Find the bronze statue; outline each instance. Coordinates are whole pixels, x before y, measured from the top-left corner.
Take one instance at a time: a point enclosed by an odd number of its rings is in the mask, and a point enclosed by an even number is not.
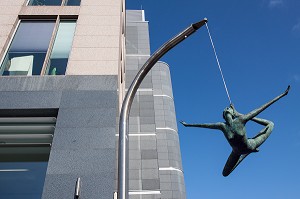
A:
[[[213,129],[221,130],[232,148],[232,151],[224,167],[223,172],[223,176],[228,176],[238,165],[246,156],[253,152],[257,152],[259,151],[258,147],[268,138],[272,131],[274,126],[274,123],[265,119],[256,118],[256,116],[281,98],[288,94],[290,87],[289,85],[285,92],[258,108],[252,111],[247,114],[242,114],[236,111],[236,110],[232,104],[223,111],[223,117],[225,122],[214,123],[198,124],[188,124],[182,121],[180,122],[186,127],[197,127]],[[261,125],[265,126],[255,137],[251,138],[247,138],[246,130],[245,125],[249,120],[253,121]]]

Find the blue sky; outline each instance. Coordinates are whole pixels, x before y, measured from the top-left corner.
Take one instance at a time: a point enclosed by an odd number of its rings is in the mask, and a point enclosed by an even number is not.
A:
[[[258,116],[275,122],[275,129],[269,138],[260,148],[260,152],[248,156],[236,169],[231,175],[226,178],[222,176],[222,171],[231,149],[220,131],[195,128],[185,128],[178,124],[187,194],[188,199],[198,199],[241,198],[246,199],[250,198],[261,199],[265,198],[280,199],[284,198],[289,199],[299,198],[300,192],[300,115],[300,11],[300,0],[250,0],[246,1],[234,0],[229,1],[219,0],[202,1],[198,0],[149,1],[143,0],[127,0],[127,9],[140,9],[142,5],[149,23],[151,48],[153,52],[163,43],[192,23],[207,17],[209,26],[215,45],[232,101],[239,112],[246,113],[268,101],[283,92],[290,83],[292,88],[289,94]],[[161,59],[170,65],[176,110],[178,120],[194,123],[202,123],[223,121],[222,116],[222,110],[229,104],[209,39],[207,31],[204,26],[199,31],[168,53]],[[253,136],[263,127],[252,124],[247,124],[247,132],[249,137]]]

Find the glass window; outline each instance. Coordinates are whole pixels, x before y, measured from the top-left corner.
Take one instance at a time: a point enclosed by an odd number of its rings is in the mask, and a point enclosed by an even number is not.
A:
[[[60,6],[62,4],[62,0],[30,0],[28,4],[30,6],[45,6],[43,5],[48,6]]]
[[[53,31],[55,23],[55,21],[22,21],[19,26],[8,51],[5,57],[0,69],[0,74],[5,75],[25,75],[29,76],[34,75],[40,75],[47,52]]]
[[[57,33],[53,47],[50,57],[50,59],[47,65],[47,70],[46,74],[53,75],[61,75],[65,74],[66,69],[68,61],[69,54],[72,46],[72,43],[76,25],[76,21],[61,21],[59,25]]]
[[[8,199],[41,199],[44,182],[47,165],[47,162],[24,162],[6,163],[0,162],[0,182],[1,184],[0,189],[1,197]]]
[[[56,120],[54,117],[44,117],[40,118],[24,117],[22,118],[0,118],[0,184],[1,184],[0,188],[1,198],[10,199],[41,199],[43,188],[49,156]]]
[[[79,6],[81,1],[82,0],[29,0],[28,5],[29,6],[61,6],[63,4],[69,6]]]
[[[64,75],[65,73],[75,31],[76,24],[76,20],[61,20],[58,26],[55,38],[52,36],[56,22],[54,21],[21,21],[7,53],[3,59],[0,69],[0,75],[7,76],[13,76],[20,75],[27,76],[44,74],[55,75]],[[52,52],[47,50],[52,46]]]
[[[79,6],[80,4],[80,0],[66,0],[66,5],[69,6]]]

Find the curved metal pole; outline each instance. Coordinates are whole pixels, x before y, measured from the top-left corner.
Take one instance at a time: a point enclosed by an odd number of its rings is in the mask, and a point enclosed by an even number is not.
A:
[[[189,36],[195,32],[207,22],[207,20],[205,17],[203,20],[193,24],[183,31],[168,41],[152,54],[152,55],[145,63],[137,74],[135,78],[131,84],[127,92],[123,101],[120,115],[119,124],[119,140],[118,163],[118,199],[128,199],[128,164],[129,160],[128,155],[128,135],[129,115],[132,103],[135,95],[141,83],[147,74],[160,58],[166,53]]]

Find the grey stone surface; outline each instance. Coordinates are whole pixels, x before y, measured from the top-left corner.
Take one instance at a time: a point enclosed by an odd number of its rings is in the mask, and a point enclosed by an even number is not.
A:
[[[142,150],[141,153],[141,158],[144,159],[156,159],[158,158],[158,154],[156,148],[153,150]]]
[[[129,160],[129,168],[130,170],[135,169],[141,169],[142,167],[142,160]]]
[[[44,199],[63,198],[74,198],[74,193],[75,189],[76,181],[79,176],[75,174],[76,175],[66,174],[48,174],[45,180],[44,185],[43,195],[42,198]]]
[[[173,196],[172,191],[161,191],[162,198],[173,198]]]
[[[69,83],[74,82],[73,88],[79,82],[83,83],[81,78],[75,78],[75,80],[71,80],[66,84],[67,89],[63,91],[61,99],[60,107],[57,119],[57,128],[55,132],[52,151],[51,150],[47,175],[68,174],[76,175],[82,178],[82,198],[102,198],[113,197],[115,171],[114,167],[116,159],[115,154],[115,149],[116,118],[117,112],[116,108],[117,100],[117,94],[112,87],[109,89],[84,90],[87,89],[78,84],[77,90],[72,90]],[[49,196],[53,190],[44,193],[45,198]],[[46,178],[51,184],[51,179]],[[112,86],[109,82],[108,87]],[[107,77],[104,77],[106,83]]]
[[[162,167],[170,167],[170,160],[163,160],[159,159],[158,162],[159,162],[159,166]]]
[[[172,90],[170,74],[168,65],[163,62],[158,62],[148,74],[141,85],[135,97],[130,115],[132,119],[129,123],[130,134],[136,134],[135,138],[130,137],[130,152],[134,161],[130,161],[131,166],[129,173],[131,173],[132,180],[138,176],[142,175],[138,185],[142,184],[141,190],[160,190],[161,194],[130,195],[130,199],[140,198],[162,198],[166,199],[185,198],[184,181],[172,182],[171,175],[177,176],[181,179],[181,174],[177,171],[172,173],[168,170],[161,172],[158,168],[167,168],[172,167],[182,170],[179,143]],[[138,71],[146,61],[150,55],[149,38],[148,23],[142,21],[142,11],[128,12],[130,17],[127,18],[127,27],[126,48],[127,52],[126,63],[126,88],[128,88]],[[178,191],[174,195],[173,190]],[[144,134],[148,136],[141,136]]]
[[[154,117],[155,113],[153,109],[140,109],[140,116],[143,117]]]
[[[155,132],[155,124],[141,124],[140,127],[141,132]],[[142,113],[141,114],[142,116]]]
[[[30,113],[30,116],[41,115],[42,110],[46,110],[45,114],[50,113],[51,115],[55,112],[47,110],[58,110],[56,128],[52,145],[45,182],[43,194],[43,199],[64,198],[73,198],[74,194],[76,180],[79,176],[82,181],[82,185],[81,198],[112,198],[114,189],[115,168],[116,154],[115,140],[117,108],[117,76],[67,76],[43,77],[33,76],[26,77],[0,78],[0,96],[3,101],[0,106],[1,110],[8,110],[9,114],[19,115]]]
[[[139,107],[142,109],[154,109],[154,107],[153,98],[151,102],[150,100],[148,101],[143,102],[141,98],[140,99]]]
[[[142,170],[140,169],[131,169],[129,173],[129,177],[130,179],[134,179],[137,180],[142,178]]]
[[[115,140],[110,138],[114,136],[115,132],[115,128],[111,127],[103,128],[87,128],[83,127],[79,128],[61,128],[59,127],[55,129],[55,130],[52,147],[52,149],[63,150],[69,149],[70,150],[76,150],[99,149],[107,149],[109,148],[114,149],[115,147]]]
[[[142,169],[153,169],[158,168],[158,164],[157,159],[142,159],[141,162],[142,165]]]
[[[142,184],[143,191],[144,190],[156,190],[160,189],[160,186],[159,179],[143,179]]]
[[[135,125],[139,124],[140,118],[138,117],[129,117],[130,123],[130,124],[134,124]]]
[[[156,140],[152,140],[148,139],[150,140],[143,140],[142,139],[140,148],[142,149],[142,154],[144,150],[156,150],[157,146],[156,144]],[[145,153],[144,156],[146,157]],[[157,155],[156,158],[157,160]]]
[[[158,155],[158,159],[161,160],[168,160],[169,158],[169,157],[168,153],[164,152],[166,153],[159,152]]]
[[[54,174],[48,175],[45,181],[44,189],[43,194],[43,199],[64,198],[74,198],[74,194],[77,177],[81,177],[81,187],[80,198],[98,198],[103,199],[111,198],[113,193],[111,190],[111,179],[112,173],[104,172],[106,173],[101,173],[90,175],[81,175],[81,176],[74,174],[75,175],[67,174]]]
[[[2,102],[0,104],[0,109],[27,109],[52,108],[56,108],[59,106],[62,93],[63,92],[47,91],[40,91],[42,92],[34,91],[4,91],[0,92],[0,97]]]
[[[137,124],[130,124],[129,127],[129,132],[138,132],[140,128],[141,127]]]
[[[88,75],[74,76],[44,76],[43,77],[39,76],[24,76],[9,78],[0,78],[0,91],[46,91],[67,90],[111,90],[115,91],[117,88],[117,76],[113,75],[97,76],[96,75],[92,76]]]
[[[171,175],[168,175],[164,174],[166,175],[160,174],[160,182],[170,183],[171,181]],[[160,172],[161,174],[161,171]]]
[[[164,190],[172,190],[172,183],[166,182],[160,182],[161,189]]]
[[[59,108],[58,118],[56,126],[59,127],[69,127],[73,128],[78,127],[110,127],[113,125],[111,124],[116,124],[116,108],[61,108],[60,110]],[[67,120],[60,120],[60,117],[67,118],[69,119]]]
[[[159,173],[157,169],[144,169],[141,171],[142,175],[142,179],[158,179],[159,177]]]
[[[129,149],[130,151],[135,150],[139,150],[139,152],[141,148],[140,143],[140,141],[135,141],[131,140],[129,143]]]
[[[114,165],[115,161],[114,157],[115,153],[115,149],[97,149],[75,150],[59,150],[53,149],[50,155],[48,167],[47,174],[70,174],[75,173],[79,175],[94,174],[104,172],[114,172],[114,168],[108,165]]]
[[[109,108],[115,108],[117,104],[117,99],[115,96],[117,95],[116,91],[64,91],[62,95],[61,103],[60,104],[60,108],[79,108],[77,107],[84,108],[104,108],[102,107]]]
[[[135,160],[140,160],[142,156],[141,155],[141,151],[139,150],[129,150],[129,159],[133,160],[137,159]]]
[[[129,182],[129,190],[142,190],[142,180],[141,179],[135,180],[136,179],[131,179]]]

